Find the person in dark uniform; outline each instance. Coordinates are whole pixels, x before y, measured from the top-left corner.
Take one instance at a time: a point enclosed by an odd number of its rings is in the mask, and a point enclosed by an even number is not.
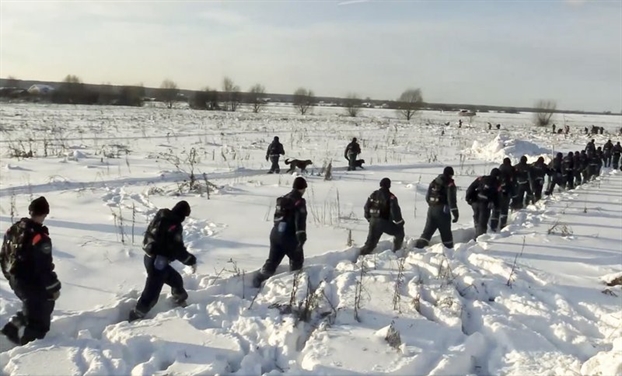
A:
[[[262,282],[271,277],[275,273],[277,268],[286,255],[289,259],[289,263],[290,271],[296,271],[302,269],[304,262],[304,256],[303,247],[307,240],[306,227],[307,210],[306,209],[306,202],[303,196],[307,187],[307,181],[302,177],[298,177],[293,181],[292,191],[285,195],[277,199],[274,217],[274,224],[270,234],[270,249],[268,258],[257,275],[253,278],[253,284],[256,288],[260,287]]]
[[[596,163],[596,177],[599,177],[601,174],[601,170],[603,166],[604,162],[604,155],[602,150],[601,147],[598,147],[595,154],[596,154],[596,159],[595,157]]]
[[[148,227],[143,239],[144,263],[147,273],[147,277],[144,289],[134,309],[130,312],[128,322],[144,318],[157,302],[164,284],[170,286],[173,299],[175,303],[181,306],[185,306],[188,295],[184,287],[182,276],[169,264],[176,260],[192,268],[195,273],[197,260],[195,256],[188,252],[184,244],[182,222],[192,213],[189,204],[185,201],[180,201],[171,209],[160,209],[156,214]]]
[[[585,150],[588,155],[591,153],[589,152],[595,152],[596,150],[595,144],[595,140],[593,139],[591,139],[591,141],[587,143]]]
[[[532,165],[533,192],[533,202],[534,204],[539,201],[542,197],[542,193],[544,185],[545,179],[548,173],[548,168],[544,162],[544,157],[539,157]]]
[[[439,230],[442,242],[444,246],[451,249],[454,245],[453,236],[451,229],[451,223],[457,223],[459,216],[459,211],[457,206],[456,193],[456,186],[453,178],[454,172],[453,168],[448,166],[444,169],[443,173],[436,178],[430,183],[426,196],[426,201],[429,205],[424,229],[420,237],[415,243],[415,247],[420,249],[428,246],[431,238],[437,229]]]
[[[614,145],[613,144],[611,140],[608,140],[603,147],[603,155],[604,167],[611,167],[612,159],[612,150]]]
[[[514,167],[516,183],[516,189],[515,194],[512,198],[512,210],[519,210],[525,207],[525,198],[528,204],[532,201],[532,189],[533,182],[532,181],[532,176],[531,165],[527,164],[527,157],[523,155],[520,159],[519,163]]]
[[[368,198],[364,206],[364,217],[369,223],[368,235],[365,243],[360,250],[360,255],[366,255],[371,253],[377,245],[383,233],[394,236],[393,245],[393,252],[401,249],[405,234],[404,231],[404,222],[398,201],[394,194],[390,191],[391,184],[391,180],[385,177],[380,182],[380,188],[372,193]]]
[[[279,162],[280,156],[285,154],[283,146],[280,142],[278,136],[275,136],[273,140],[267,149],[266,156],[266,161],[270,160],[271,164],[271,167],[268,173],[270,174],[275,173],[280,173],[280,169]]]
[[[599,157],[596,152],[597,151],[588,151],[587,153],[588,161],[589,179],[591,180],[595,180],[599,175],[599,166],[601,162]]]
[[[574,157],[573,152],[569,152],[562,160],[562,171],[564,175],[564,181],[565,183],[564,188],[568,190],[574,189]]]
[[[589,167],[590,160],[585,150],[582,150],[581,153],[580,157],[582,181],[583,184],[588,183],[591,177],[590,174],[590,165]]]
[[[576,188],[582,184],[581,169],[582,171],[581,155],[580,151],[575,151],[573,154],[573,168],[574,184]]]
[[[549,175],[549,179],[547,189],[545,192],[545,195],[551,195],[556,185],[563,187],[564,185],[563,160],[563,154],[560,152],[558,152],[555,158],[550,162],[548,167]]]
[[[472,206],[475,231],[475,238],[487,232],[488,224],[491,214],[491,210],[498,209],[500,205],[500,170],[497,168],[493,168],[488,176],[479,177],[473,181],[466,191],[466,201]]]
[[[1,333],[10,341],[16,345],[24,345],[37,339],[43,339],[50,329],[51,321],[51,316],[55,306],[55,302],[60,296],[61,284],[55,272],[52,254],[52,244],[48,229],[43,223],[50,211],[48,201],[42,196],[32,201],[28,208],[30,217],[21,219],[10,227],[5,234],[0,252],[0,264],[3,274],[8,281],[11,288],[22,302],[22,310],[12,317],[8,323],[2,328]],[[20,338],[19,331],[23,326],[24,330]]]
[[[344,157],[349,161],[348,171],[354,171],[356,168],[356,160],[358,155],[361,154],[361,149],[358,143],[356,138],[353,138],[351,142],[347,145],[344,153]]]
[[[499,204],[492,213],[492,216],[490,220],[490,227],[492,231],[496,231],[500,230],[506,226],[508,218],[511,200],[517,190],[515,176],[515,169],[509,158],[504,158],[503,162],[498,169],[500,172],[500,185]]]
[[[613,169],[617,170],[619,166],[620,157],[622,153],[622,147],[619,141],[618,143],[617,141],[616,145],[613,146],[612,151],[612,163]]]

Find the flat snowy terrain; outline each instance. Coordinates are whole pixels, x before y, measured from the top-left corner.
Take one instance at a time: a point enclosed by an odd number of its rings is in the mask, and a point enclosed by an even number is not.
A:
[[[359,118],[344,117],[342,109],[316,108],[311,116],[299,116],[288,106],[269,106],[264,114],[199,112],[186,109],[122,108],[89,106],[3,105],[0,109],[0,219],[2,230],[26,214],[29,201],[43,194],[52,206],[46,222],[52,237],[56,270],[63,284],[48,337],[0,354],[0,370],[9,375],[263,375],[332,375],[383,374],[420,375],[622,375],[621,286],[606,286],[622,273],[622,173],[604,169],[600,178],[573,191],[557,193],[512,215],[507,228],[472,240],[472,212],[463,195],[472,180],[498,166],[506,155],[516,162],[524,153],[532,162],[537,156],[583,149],[590,136],[583,135],[583,127],[602,126],[613,135],[622,124],[620,116],[555,115],[557,126],[571,125],[571,135],[555,135],[531,125],[531,114],[480,114],[459,128],[456,113],[422,112],[411,124],[398,120],[392,110],[364,110]],[[177,263],[190,295],[188,307],[171,309],[166,285],[159,303],[142,322],[125,321],[144,285],[142,234],[158,208],[171,207],[182,198],[192,205],[192,214],[184,224],[185,242],[199,260],[197,274]],[[259,293],[249,282],[266,259],[275,199],[289,191],[296,174],[287,174],[282,158],[280,175],[267,175],[266,148],[274,136],[280,136],[288,158],[311,159],[314,163],[307,176],[308,234],[305,267],[297,276],[286,272],[287,260]],[[448,164],[455,168],[461,219],[454,226],[456,248],[448,251],[437,244],[419,252],[411,247],[423,228],[427,208],[424,198],[428,184]],[[406,250],[393,254],[389,237],[384,237],[373,255],[356,258],[367,232],[362,206],[383,177],[391,178],[406,221]],[[365,169],[347,173],[343,150],[353,136],[360,140]],[[4,278],[0,283],[0,317],[4,323],[21,307]],[[331,160],[333,179],[326,181],[319,171]],[[198,179],[196,191],[187,192],[189,174],[193,170]],[[35,158],[17,159],[8,156],[16,151],[35,153]],[[618,137],[596,134],[597,147]],[[489,132],[488,122],[502,126]]]

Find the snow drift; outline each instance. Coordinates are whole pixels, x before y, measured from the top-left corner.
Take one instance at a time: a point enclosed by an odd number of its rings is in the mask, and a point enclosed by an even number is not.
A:
[[[535,161],[538,157],[542,156],[547,163],[550,159],[551,150],[541,147],[533,142],[514,139],[502,134],[498,134],[492,141],[485,145],[481,145],[479,141],[474,141],[472,147],[466,151],[475,157],[483,160],[500,163],[506,157],[511,159],[513,164],[517,163],[523,155],[526,155],[530,163]]]

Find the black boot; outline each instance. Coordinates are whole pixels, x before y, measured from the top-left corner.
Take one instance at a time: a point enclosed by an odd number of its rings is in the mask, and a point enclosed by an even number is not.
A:
[[[9,322],[3,327],[1,331],[3,335],[5,335],[7,339],[16,345],[20,344],[19,332],[19,328],[16,327],[13,323]]]

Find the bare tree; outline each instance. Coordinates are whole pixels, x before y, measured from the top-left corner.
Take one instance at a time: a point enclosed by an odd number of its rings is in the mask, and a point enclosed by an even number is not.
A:
[[[556,109],[556,102],[552,100],[539,100],[535,105],[535,122],[537,126],[548,126],[553,115]]]
[[[422,93],[420,89],[408,89],[402,93],[398,100],[398,113],[402,116],[408,121],[422,108],[423,104],[423,100]]]
[[[90,90],[85,87],[80,78],[74,75],[67,75],[63,80],[58,89],[53,91],[51,95],[51,100],[53,103],[70,104],[94,104],[98,102],[99,98],[99,93],[93,90]]]
[[[253,85],[249,91],[250,95],[250,102],[252,106],[252,110],[254,113],[258,113],[266,103],[265,98],[265,88],[262,84]]]
[[[12,88],[19,88],[20,86],[21,81],[16,78],[13,76],[8,76],[7,79],[6,86]]]
[[[209,87],[205,87],[202,91],[195,92],[195,96],[191,99],[190,104],[191,108],[195,109],[204,110],[220,110],[219,97],[218,91],[210,89]]]
[[[352,117],[356,117],[359,113],[361,109],[362,102],[360,98],[354,93],[350,93],[346,98],[345,103],[345,108],[348,115]]]
[[[234,112],[238,108],[240,100],[240,90],[239,86],[235,85],[232,79],[226,76],[223,80],[223,92],[225,103],[225,110]]]
[[[173,81],[169,79],[165,79],[162,83],[160,87],[160,99],[166,104],[169,109],[173,107],[174,103],[176,102],[179,91],[177,84]]]
[[[301,115],[305,115],[310,108],[314,105],[314,93],[310,90],[304,88],[300,88],[295,91],[293,98],[293,104],[295,108],[299,111]]]

